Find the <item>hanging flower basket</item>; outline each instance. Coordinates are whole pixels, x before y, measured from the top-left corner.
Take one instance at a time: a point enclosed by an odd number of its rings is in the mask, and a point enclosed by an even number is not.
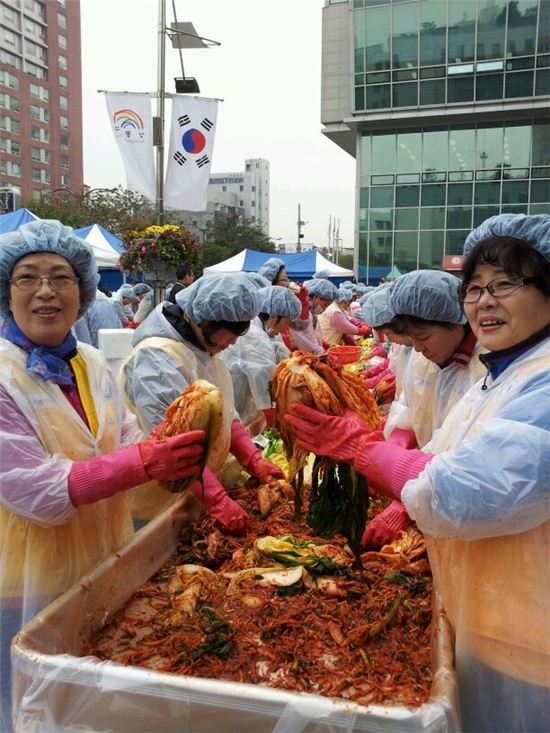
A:
[[[122,245],[125,251],[120,255],[119,266],[124,272],[134,274],[144,274],[147,279],[165,283],[174,278],[176,268],[181,265],[190,266],[195,272],[198,268],[200,257],[200,241],[185,228],[174,225],[163,226],[151,226],[139,231],[131,231],[124,239]]]

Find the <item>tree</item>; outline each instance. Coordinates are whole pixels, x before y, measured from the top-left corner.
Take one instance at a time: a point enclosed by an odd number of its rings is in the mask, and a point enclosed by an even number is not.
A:
[[[205,240],[207,244],[227,248],[230,257],[246,248],[262,251],[275,252],[276,248],[272,241],[252,219],[248,219],[238,214],[218,214],[207,224]]]
[[[88,190],[76,194],[66,189],[60,189],[50,193],[44,193],[37,199],[25,205],[40,218],[50,218],[57,219],[66,225],[79,228],[93,224],[100,224],[114,234],[122,239],[129,230],[139,230],[155,223],[155,212],[153,204],[142,195],[119,186],[112,189],[101,188]]]

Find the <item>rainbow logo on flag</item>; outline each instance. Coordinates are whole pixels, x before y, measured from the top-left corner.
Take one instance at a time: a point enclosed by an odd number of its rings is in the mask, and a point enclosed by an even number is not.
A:
[[[131,128],[137,130],[144,130],[144,124],[142,118],[134,110],[128,109],[120,109],[113,114],[113,122],[116,131]]]

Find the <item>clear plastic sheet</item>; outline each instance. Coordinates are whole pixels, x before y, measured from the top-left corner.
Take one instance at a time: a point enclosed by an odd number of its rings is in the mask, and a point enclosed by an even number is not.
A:
[[[168,558],[176,546],[180,530],[196,519],[200,508],[192,496],[185,495],[138,533],[133,541],[120,552],[110,557],[27,624],[14,641],[12,652],[17,733],[84,733],[303,733],[352,733],[359,731],[390,733],[425,731],[432,733],[456,733],[459,729],[450,630],[443,611],[436,610],[432,645],[434,677],[430,702],[416,709],[375,705],[367,707],[307,694],[301,694],[255,685],[187,677],[121,665],[80,656],[86,642]]]

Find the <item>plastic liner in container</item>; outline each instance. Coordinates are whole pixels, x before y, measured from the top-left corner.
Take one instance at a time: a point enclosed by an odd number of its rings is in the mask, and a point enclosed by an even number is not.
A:
[[[434,678],[429,702],[415,709],[398,706],[364,706],[305,693],[297,693],[256,685],[190,677],[154,671],[80,656],[86,644],[97,630],[103,627],[143,583],[157,571],[175,550],[181,530],[196,519],[200,510],[193,497],[186,494],[137,534],[133,541],[116,555],[112,555],[29,622],[15,638],[12,653],[17,733],[223,733],[333,733],[363,731],[374,733],[426,732],[431,733],[455,733],[459,731],[455,674],[453,668],[451,633],[444,613],[435,602],[432,650]]]

